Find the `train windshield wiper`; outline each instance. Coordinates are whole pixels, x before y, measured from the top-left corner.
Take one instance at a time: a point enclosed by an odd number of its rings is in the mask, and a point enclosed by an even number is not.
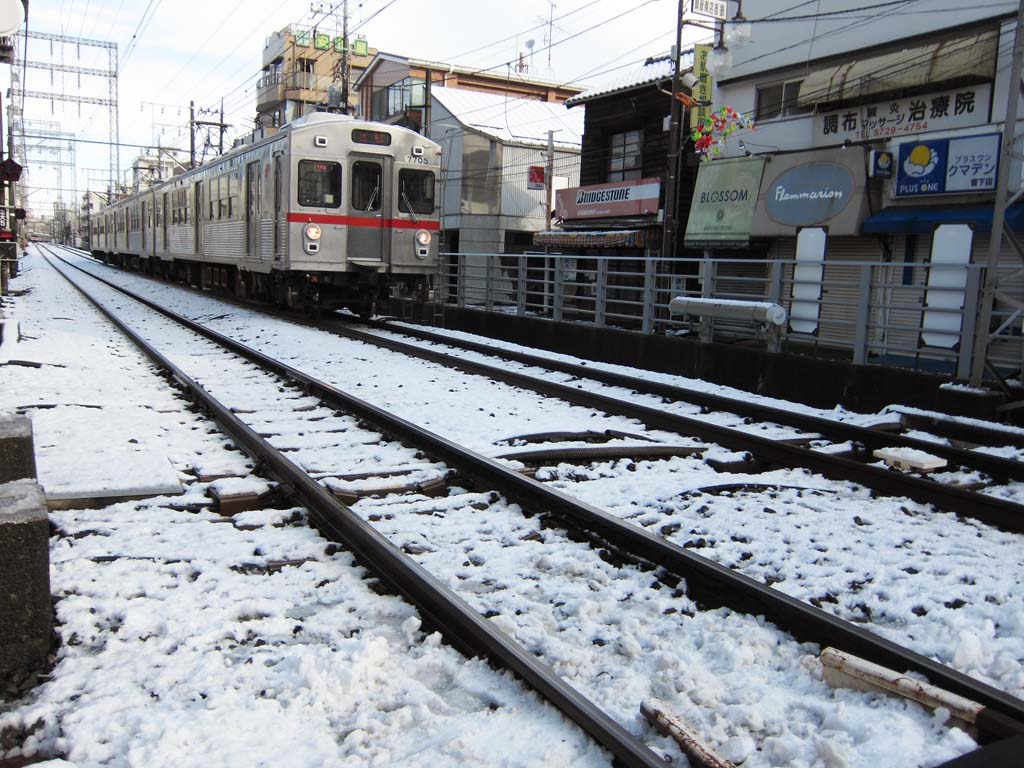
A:
[[[375,201],[380,188],[379,183],[374,189],[368,202],[367,206],[364,211],[364,213],[370,211]]]
[[[402,198],[406,205],[413,221],[413,223],[418,223],[418,218],[416,215],[412,205],[403,188],[401,194]]]

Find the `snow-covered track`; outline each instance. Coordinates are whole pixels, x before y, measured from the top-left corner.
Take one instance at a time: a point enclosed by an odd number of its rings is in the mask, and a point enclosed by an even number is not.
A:
[[[627,766],[653,768],[663,764],[658,757],[605,713],[493,625],[351,511],[320,484],[235,415],[232,411],[100,302],[60,268],[56,269],[91,303],[117,326],[144,354],[208,409],[215,422],[296,499],[309,510],[311,520],[326,538],[345,544],[373,573],[419,608],[425,620],[440,629],[452,645],[470,656],[481,656],[493,659],[515,673]],[[133,297],[168,317],[172,315],[137,297]],[[198,332],[199,327],[180,317],[181,323]],[[224,344],[241,354],[240,345]]]
[[[998,479],[1007,478],[1024,480],[1024,462],[903,434],[907,428],[922,430],[954,441],[988,447],[1007,445],[1024,448],[1024,433],[985,427],[949,418],[899,409],[900,421],[894,425],[900,432],[889,428],[867,427],[767,405],[756,400],[725,396],[693,388],[659,382],[606,370],[494,346],[433,332],[406,324],[398,325],[382,319],[367,323],[372,327],[438,345],[460,349],[591,380],[676,402],[688,402],[709,410],[728,412],[759,421],[783,425],[824,436],[836,443],[851,441],[858,443],[868,452],[875,449],[896,446],[928,452],[964,468],[978,470]]]
[[[697,418],[672,413],[599,393],[467,359],[355,329],[338,321],[330,324],[337,332],[354,339],[470,373],[477,374],[575,404],[639,420],[649,427],[707,440],[737,451],[748,452],[765,466],[804,467],[833,479],[853,481],[886,496],[906,497],[1013,532],[1024,532],[1024,506],[1001,498],[868,464],[846,457],[813,450]],[[839,439],[891,446],[886,433],[808,416],[793,416],[778,409],[756,406],[767,420],[834,435]],[[954,448],[945,448],[948,453],[977,466],[998,467],[999,476],[1024,478],[1024,464],[1008,459],[980,455]],[[688,392],[652,384],[649,389],[632,377],[604,374],[608,383],[675,399],[688,399]],[[938,453],[931,443],[903,437],[903,445]],[[571,372],[581,377],[605,380],[589,367],[576,367]],[[529,364],[555,369],[544,360],[535,358]],[[721,400],[736,404],[731,398],[707,399],[723,407]],[[492,348],[488,353],[508,357],[504,350],[497,354]],[[718,397],[704,394],[703,398]]]
[[[611,545],[621,554],[640,558],[686,580],[688,593],[704,607],[726,606],[753,615],[762,615],[800,639],[836,647],[891,668],[924,674],[934,683],[985,705],[979,725],[988,738],[1001,738],[1014,733],[1024,733],[1024,702],[876,636],[857,627],[681,548],[592,506],[581,503],[564,494],[427,431],[227,339],[206,328],[174,316],[175,319],[208,338],[231,347],[240,354],[300,383],[305,391],[378,426],[385,433],[417,447],[488,488],[493,488],[530,510],[550,512],[597,537],[603,546]],[[311,493],[312,500],[329,495],[315,481]],[[389,583],[403,591],[409,587],[384,574]],[[391,548],[389,563],[402,560]],[[145,302],[170,318],[174,314]],[[438,621],[435,613],[424,607],[424,613]],[[366,524],[355,525],[358,533]]]

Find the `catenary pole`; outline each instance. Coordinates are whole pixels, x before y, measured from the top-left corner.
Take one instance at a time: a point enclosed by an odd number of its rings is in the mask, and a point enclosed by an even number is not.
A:
[[[998,278],[998,266],[1002,243],[1008,195],[1009,177],[1016,139],[1015,129],[1017,120],[1024,49],[1024,0],[1020,0],[1016,25],[1003,129],[1000,157],[986,270],[975,334],[973,363],[969,382],[972,387],[982,386],[988,354],[992,313]]]

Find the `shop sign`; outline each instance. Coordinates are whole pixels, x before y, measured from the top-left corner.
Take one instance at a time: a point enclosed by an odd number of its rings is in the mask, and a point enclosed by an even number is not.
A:
[[[829,236],[860,234],[860,225],[866,214],[866,198],[864,192],[866,183],[867,153],[862,145],[845,149],[829,149],[774,155],[765,170],[751,231],[753,237],[793,237],[801,227],[828,227]]]
[[[528,173],[527,190],[543,190],[546,188],[545,179],[545,170],[544,166],[528,166]]]
[[[686,245],[692,247],[734,246],[746,244],[749,240],[752,222],[765,162],[764,158],[735,158],[709,161],[700,166],[689,214],[685,236]]]
[[[999,162],[1001,133],[992,133],[980,135],[904,143],[899,146],[899,159],[897,164],[896,197],[955,193],[992,192],[995,188]]]
[[[694,129],[703,124],[704,120],[711,115],[711,103],[713,95],[713,78],[707,68],[707,61],[712,49],[711,45],[699,44],[694,46],[694,54],[693,75],[697,78],[697,82],[691,90],[691,97],[698,102],[697,106],[690,108],[690,128]]]
[[[853,141],[875,140],[927,132],[968,127],[987,123],[991,97],[991,84],[981,84],[928,94],[885,101],[814,115],[814,142],[815,146],[839,144],[846,140]]]
[[[556,192],[556,210],[558,217],[563,220],[646,215],[656,215],[659,209],[660,180],[656,178],[642,179],[563,189]]]
[[[780,175],[766,188],[764,201],[767,214],[773,220],[781,224],[796,226],[809,226],[822,223],[841,213],[854,197],[855,186],[852,174],[846,167],[832,162],[811,162],[791,168]]]
[[[882,150],[871,150],[869,153],[868,170],[868,176],[871,178],[887,179],[892,178],[894,163],[894,157],[892,151]]]

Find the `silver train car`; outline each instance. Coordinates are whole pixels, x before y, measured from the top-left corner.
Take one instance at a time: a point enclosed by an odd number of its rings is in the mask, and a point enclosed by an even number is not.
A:
[[[251,297],[308,309],[334,309],[344,306],[362,314],[370,313],[374,301],[395,292],[407,295],[426,290],[437,267],[439,216],[436,191],[441,159],[441,146],[410,130],[334,114],[313,113],[286,126],[275,135],[241,147],[158,185],[114,202],[90,217],[90,251],[105,262],[178,279],[206,288],[223,288],[241,297]]]

